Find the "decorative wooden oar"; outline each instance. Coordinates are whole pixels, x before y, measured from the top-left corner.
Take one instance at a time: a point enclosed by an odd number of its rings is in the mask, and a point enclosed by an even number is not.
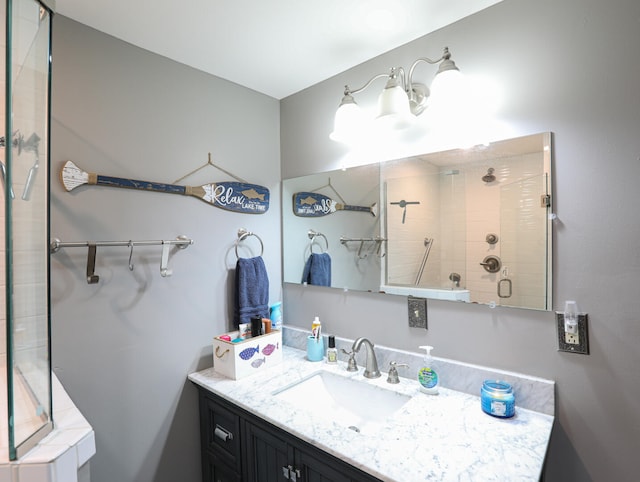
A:
[[[368,207],[364,206],[356,206],[339,203],[327,196],[318,193],[310,192],[299,192],[293,194],[293,211],[296,216],[307,217],[319,217],[331,214],[341,210],[348,211],[352,211],[365,212],[370,213],[373,217],[377,216],[377,204],[375,203]]]
[[[60,173],[60,178],[65,189],[70,192],[77,187],[86,184],[135,189],[193,196],[216,207],[235,212],[255,214],[261,214],[267,212],[269,205],[269,188],[253,184],[238,182],[221,182],[201,185],[193,187],[111,177],[84,172],[71,161],[66,161]]]

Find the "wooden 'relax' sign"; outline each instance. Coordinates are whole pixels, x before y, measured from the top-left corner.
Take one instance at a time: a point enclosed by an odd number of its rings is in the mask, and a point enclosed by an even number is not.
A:
[[[100,175],[83,171],[71,161],[66,161],[60,173],[60,178],[66,191],[70,191],[84,184],[106,186],[185,195],[195,197],[207,203],[219,208],[234,212],[254,214],[263,214],[269,209],[269,189],[259,185],[239,182],[217,182],[194,187],[112,177]]]
[[[373,217],[377,216],[377,204],[375,203],[368,207],[364,206],[356,206],[339,203],[327,196],[318,193],[310,192],[299,192],[293,194],[293,211],[296,216],[307,217],[319,217],[328,215],[340,211],[350,211],[365,212],[370,213]]]

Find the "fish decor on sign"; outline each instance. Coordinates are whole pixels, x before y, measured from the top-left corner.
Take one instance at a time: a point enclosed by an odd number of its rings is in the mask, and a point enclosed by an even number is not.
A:
[[[194,187],[112,177],[85,172],[71,161],[66,161],[60,173],[60,177],[65,190],[69,192],[83,184],[135,189],[146,191],[170,193],[192,196],[221,209],[235,212],[253,214],[263,214],[269,209],[269,189],[259,185],[241,182],[217,182]]]
[[[350,211],[365,212],[370,213],[373,217],[377,216],[377,205],[375,202],[370,207],[350,205],[340,203],[329,197],[318,193],[310,192],[299,192],[293,194],[293,211],[296,216],[305,217],[319,217],[328,215],[340,211]]]

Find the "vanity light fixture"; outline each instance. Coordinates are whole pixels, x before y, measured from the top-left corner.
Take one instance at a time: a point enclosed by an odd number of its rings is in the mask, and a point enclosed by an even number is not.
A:
[[[378,98],[378,108],[375,122],[394,129],[403,129],[412,125],[418,115],[423,113],[427,106],[427,100],[431,93],[429,88],[424,84],[413,81],[414,70],[419,63],[439,64],[431,89],[436,95],[443,95],[441,91],[456,83],[452,78],[461,76],[459,70],[455,64],[447,47],[445,47],[442,55],[437,61],[425,57],[415,60],[409,70],[407,76],[403,67],[392,67],[389,73],[378,74],[373,77],[360,88],[352,89],[345,84],[344,95],[335,115],[334,129],[330,136],[332,140],[339,142],[350,142],[367,132],[369,120],[357,104],[353,96],[365,90],[375,81],[380,78],[387,78],[387,84]]]

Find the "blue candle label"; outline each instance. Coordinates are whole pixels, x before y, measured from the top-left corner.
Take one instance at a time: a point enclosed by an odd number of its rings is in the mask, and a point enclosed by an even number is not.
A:
[[[432,388],[436,386],[438,382],[438,376],[435,371],[428,367],[424,367],[419,370],[418,375],[418,379],[421,385],[426,388]]]
[[[502,417],[506,416],[507,412],[507,407],[506,402],[493,400],[491,403],[491,414],[494,415]]]

